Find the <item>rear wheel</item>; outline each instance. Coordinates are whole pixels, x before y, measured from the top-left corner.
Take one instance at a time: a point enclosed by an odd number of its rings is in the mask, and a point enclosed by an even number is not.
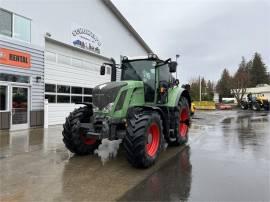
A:
[[[88,123],[90,122],[90,118],[93,114],[91,110],[87,107],[82,107],[78,109],[76,109],[66,118],[66,122],[63,126],[64,129],[62,133],[63,135],[63,141],[65,145],[70,151],[79,155],[85,155],[93,153],[93,151],[97,148],[100,143],[101,142],[94,139],[88,138],[87,138],[85,132],[81,131],[79,127],[80,123]]]
[[[144,111],[128,115],[127,126],[127,133],[123,141],[123,145],[125,149],[128,161],[135,167],[140,167],[145,168],[149,167],[154,164],[160,153],[162,146],[163,140],[163,136],[162,132],[163,130],[161,118],[157,112]]]
[[[177,108],[174,115],[175,119],[175,126],[173,138],[171,135],[167,140],[169,145],[176,146],[178,146],[186,143],[187,141],[188,143],[188,135],[190,120],[190,111],[189,104],[186,98],[185,97],[181,97]]]

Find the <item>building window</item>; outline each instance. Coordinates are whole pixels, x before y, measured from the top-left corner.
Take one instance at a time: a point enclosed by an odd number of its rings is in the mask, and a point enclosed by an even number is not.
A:
[[[52,84],[45,84],[45,92],[56,92],[56,85]]]
[[[92,103],[92,97],[84,97],[84,102],[87,102]]]
[[[70,86],[58,85],[57,86],[57,93],[70,93]]]
[[[0,81],[16,82],[21,83],[30,83],[30,78],[27,76],[23,76],[10,74],[0,73]]]
[[[7,36],[12,37],[12,13],[9,12],[2,9],[0,9],[0,34]]]
[[[72,104],[73,103],[77,103],[82,102],[82,96],[72,96],[71,99]]]
[[[82,94],[82,88],[80,87],[72,87],[72,94]]]
[[[8,110],[7,109],[7,95],[8,97],[7,92],[7,86],[0,86],[0,111]]]
[[[47,99],[49,103],[74,103],[87,102],[91,103],[92,101],[92,88],[88,88],[76,86],[70,86],[54,84],[50,84],[46,83],[45,86],[45,99]]]
[[[46,94],[45,97],[45,99],[49,100],[48,101],[48,103],[56,103],[56,95],[50,95]]]
[[[58,95],[57,98],[57,102],[60,103],[70,103],[70,96],[62,95]]]
[[[84,88],[84,94],[88,95],[92,95],[92,90],[94,89],[90,88]]]
[[[0,34],[10,37],[11,37],[28,42],[30,42],[31,38],[31,20],[30,20],[26,18],[15,14],[11,12],[5,11],[7,10],[0,9]]]
[[[30,20],[20,16],[14,14],[14,18],[13,16],[14,22],[14,27],[13,36],[14,38],[28,42],[30,42],[31,28],[31,22]]]

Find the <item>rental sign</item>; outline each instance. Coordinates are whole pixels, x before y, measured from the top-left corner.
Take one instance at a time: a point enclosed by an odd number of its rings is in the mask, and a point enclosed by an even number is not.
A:
[[[91,31],[87,29],[80,26],[74,26],[72,29],[72,42],[74,46],[90,51],[100,54],[100,49],[102,44],[98,36]]]
[[[0,64],[8,65],[23,68],[30,68],[31,66],[31,55],[27,53],[13,50],[4,48],[0,48]]]

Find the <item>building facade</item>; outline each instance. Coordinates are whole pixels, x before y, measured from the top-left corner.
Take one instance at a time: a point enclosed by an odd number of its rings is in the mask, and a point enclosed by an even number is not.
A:
[[[70,0],[62,1],[43,0],[33,1],[27,0],[23,3],[19,0],[2,0],[0,6],[0,103],[0,129],[20,129],[44,125],[44,99],[48,101],[48,125],[62,124],[69,113],[77,107],[76,102],[92,102],[92,88],[97,85],[111,80],[111,69],[107,68],[105,76],[99,76],[100,65],[104,62],[109,62],[112,57],[119,63],[121,55],[145,55],[152,51],[138,34],[117,9],[110,0],[80,0],[74,1]]]

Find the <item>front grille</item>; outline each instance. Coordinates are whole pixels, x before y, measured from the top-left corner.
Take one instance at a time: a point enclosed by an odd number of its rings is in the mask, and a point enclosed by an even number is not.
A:
[[[126,82],[111,82],[103,84],[97,86],[93,89],[92,100],[94,106],[99,108],[101,111],[105,107],[110,103],[114,102],[120,89],[124,86],[128,85],[127,84]]]

